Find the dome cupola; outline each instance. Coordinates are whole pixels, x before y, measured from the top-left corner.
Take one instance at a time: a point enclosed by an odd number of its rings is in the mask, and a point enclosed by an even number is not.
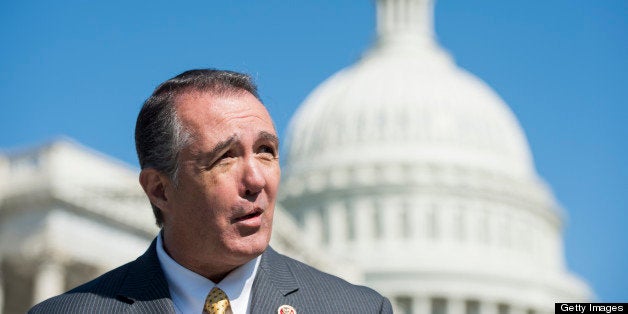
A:
[[[313,91],[298,110],[289,125],[284,190],[289,195],[299,195],[304,190],[316,191],[346,185],[366,184],[370,185],[409,186],[427,171],[443,168],[466,173],[477,173],[506,178],[533,186],[543,186],[535,172],[526,138],[516,118],[500,97],[481,80],[455,65],[450,55],[438,45],[434,37],[432,17],[433,2],[428,0],[379,0],[378,5],[377,41],[357,63],[336,73]],[[366,183],[362,172],[380,173],[371,177],[378,182]],[[530,187],[542,198],[547,197],[541,188]]]

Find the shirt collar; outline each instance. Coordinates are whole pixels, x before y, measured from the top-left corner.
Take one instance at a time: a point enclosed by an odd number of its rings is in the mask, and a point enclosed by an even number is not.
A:
[[[206,297],[213,287],[217,286],[227,294],[232,308],[233,313],[248,313],[250,303],[251,289],[259,264],[261,255],[243,265],[235,269],[231,272],[221,281],[217,284],[206,278],[186,268],[179,264],[166,253],[163,247],[162,233],[160,232],[157,238],[156,250],[158,258],[169,286],[170,295],[178,313],[196,313],[202,311]]]

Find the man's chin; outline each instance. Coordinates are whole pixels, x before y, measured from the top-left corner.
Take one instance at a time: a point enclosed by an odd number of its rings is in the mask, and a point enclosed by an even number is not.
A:
[[[230,250],[234,256],[238,256],[238,259],[245,260],[245,264],[249,260],[253,259],[260,255],[265,251],[269,244],[270,237],[257,234],[255,234],[250,236],[241,238],[237,241],[239,243],[234,243],[230,246]]]

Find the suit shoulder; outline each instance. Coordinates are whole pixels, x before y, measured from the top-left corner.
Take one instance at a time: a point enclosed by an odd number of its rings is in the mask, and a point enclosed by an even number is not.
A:
[[[126,277],[128,272],[129,266],[134,262],[130,262],[114,269],[88,282],[76,287],[65,293],[65,294],[82,293],[88,292],[95,293],[115,293],[121,285]]]
[[[104,307],[110,308],[114,306],[111,302],[115,300],[115,297],[126,277],[130,263],[127,263],[104,274],[86,283],[76,287],[62,294],[46,300],[36,305],[30,309],[28,313],[84,313],[95,309],[93,306],[97,304]]]
[[[292,272],[302,288],[319,295],[328,291],[330,295],[326,297],[330,299],[339,298],[348,299],[354,302],[360,302],[364,305],[370,304],[374,307],[379,308],[381,313],[388,313],[392,311],[389,300],[376,291],[368,287],[350,283],[343,279],[333,275],[326,273],[304,263],[273,251],[271,254],[276,254],[276,257],[282,259]]]

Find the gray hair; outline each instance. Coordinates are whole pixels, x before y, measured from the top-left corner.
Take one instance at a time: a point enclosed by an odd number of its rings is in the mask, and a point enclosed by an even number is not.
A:
[[[176,186],[178,180],[177,176],[178,170],[178,154],[188,144],[190,137],[177,117],[175,99],[186,92],[194,91],[209,92],[219,95],[229,93],[247,91],[261,101],[257,92],[257,88],[250,76],[236,72],[212,69],[188,70],[159,85],[148,99],[144,103],[137,117],[135,132],[135,143],[141,169],[152,168],[168,176]],[[163,224],[163,215],[160,208],[151,203],[157,224],[160,228]]]

